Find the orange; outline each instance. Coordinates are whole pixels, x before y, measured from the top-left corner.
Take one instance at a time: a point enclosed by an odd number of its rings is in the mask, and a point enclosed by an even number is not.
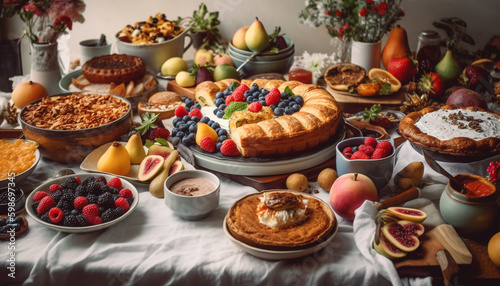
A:
[[[21,109],[25,106],[34,101],[41,98],[49,96],[48,92],[44,86],[38,83],[31,81],[27,81],[20,84],[13,90],[12,95],[12,100],[17,108]]]
[[[401,82],[395,77],[392,74],[385,70],[378,68],[373,68],[369,70],[368,76],[370,80],[375,80],[381,85],[385,85],[385,83],[387,83],[391,84],[391,93],[393,93],[397,91],[401,88]]]
[[[218,135],[216,131],[211,127],[208,125],[204,123],[200,122],[197,126],[197,130],[195,139],[196,143],[200,146],[201,142],[201,140],[207,136],[211,137],[214,142],[217,143],[218,141]]]
[[[493,263],[498,267],[500,267],[500,232],[496,234],[489,240],[489,242],[487,247],[488,253],[488,254]]]
[[[379,92],[381,88],[380,84],[377,82],[371,82],[367,83],[363,83],[357,86],[356,90],[359,95],[366,96],[371,96],[378,95]]]

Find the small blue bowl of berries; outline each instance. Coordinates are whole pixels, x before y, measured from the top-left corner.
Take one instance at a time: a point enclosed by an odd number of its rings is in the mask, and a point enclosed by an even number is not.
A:
[[[382,189],[389,181],[392,176],[396,151],[394,147],[394,142],[392,138],[388,140],[378,140],[373,137],[357,137],[345,139],[337,144],[336,151],[336,168],[339,176],[348,173],[360,173],[369,177],[374,183],[378,190]]]
[[[25,195],[23,191],[17,187],[5,187],[0,189],[0,215],[10,215],[13,213],[20,213],[24,209],[25,205]]]

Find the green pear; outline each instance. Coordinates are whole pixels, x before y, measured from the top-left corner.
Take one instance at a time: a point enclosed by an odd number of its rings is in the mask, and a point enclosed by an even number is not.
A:
[[[264,27],[256,16],[256,19],[250,26],[245,34],[245,42],[249,50],[255,52],[259,52],[267,48],[270,44],[270,40],[269,36]]]
[[[239,74],[234,66],[231,66],[227,64],[220,64],[215,67],[213,75],[215,81],[219,81],[225,79],[230,78],[239,80]]]
[[[140,164],[142,161],[146,156],[146,155],[142,142],[140,135],[136,134],[133,134],[129,139],[125,147],[129,153],[130,161],[131,164]]]
[[[452,51],[448,49],[444,56],[438,63],[435,67],[436,72],[441,78],[444,81],[449,85],[453,83],[459,76],[462,70],[458,61],[454,57]]]

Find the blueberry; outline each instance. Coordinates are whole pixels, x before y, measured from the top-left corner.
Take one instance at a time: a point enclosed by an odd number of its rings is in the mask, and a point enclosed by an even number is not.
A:
[[[172,137],[176,137],[178,132],[179,131],[177,127],[174,127],[171,131],[171,135]]]
[[[267,105],[265,101],[266,100],[259,100],[259,101],[263,106],[267,106]]]
[[[245,98],[246,97],[250,96],[251,92],[248,90],[247,89],[244,93]]]
[[[295,102],[301,106],[303,106],[304,102],[303,98],[301,97],[303,96],[298,95],[294,97],[295,101]]]
[[[189,98],[188,97],[185,101],[185,103],[186,107],[190,107],[194,105],[194,103],[193,99]]]
[[[217,142],[216,145],[216,150],[219,151],[220,151],[221,145],[222,147],[222,142]]]
[[[209,120],[207,123],[207,125],[212,126],[212,124],[215,122],[213,120]]]
[[[224,110],[226,108],[226,104],[224,103],[220,105],[219,108],[219,109]]]
[[[192,125],[196,125],[198,123],[193,120],[191,120],[186,123],[188,126],[188,127]]]
[[[274,111],[277,106],[273,105],[268,106]]]
[[[284,108],[288,105],[283,101],[282,101],[280,102],[279,102],[277,107]]]
[[[0,227],[6,225],[6,219],[2,218],[0,218]]]
[[[188,137],[191,142],[195,142],[196,137],[196,133],[190,133],[185,137]]]
[[[223,104],[225,103],[224,98],[216,98],[214,101],[214,105],[218,107],[222,104]]]
[[[282,116],[284,113],[284,108],[278,107],[277,106],[274,110],[274,114],[277,116]]]
[[[189,131],[189,133],[196,133],[197,129],[197,125],[195,124],[191,125],[190,125],[188,129]]]
[[[214,123],[210,125],[214,130],[218,128],[220,128],[220,124],[218,122],[214,122]]]
[[[294,112],[298,112],[300,110],[301,106],[297,104],[294,104],[292,107],[292,108]]]
[[[177,137],[182,138],[185,136],[185,132],[184,131],[180,131],[177,133]]]
[[[205,123],[207,123],[210,119],[211,118],[205,116],[201,118],[200,121],[200,122]]]
[[[191,117],[191,120],[196,123],[197,123],[201,120],[197,117],[199,116],[195,116]]]
[[[220,136],[227,135],[227,130],[226,130],[222,128],[218,128],[218,130],[216,130],[216,131],[219,137]]]
[[[251,103],[255,100],[253,96],[248,96],[247,98],[246,96],[246,101],[247,103]]]
[[[186,102],[184,101],[188,98],[185,96],[181,96],[181,101],[184,102]]]
[[[71,210],[71,215],[75,215],[75,216],[81,213],[76,209],[72,209],[74,210]]]
[[[0,233],[6,233],[9,229],[10,228],[6,225],[2,226],[0,228]]]
[[[232,94],[232,90],[228,89],[224,91],[224,96],[228,96]]]
[[[181,124],[180,123],[178,127],[179,131],[183,131],[186,132],[184,131],[188,130],[188,125],[184,123]]]
[[[193,108],[197,108],[197,109],[201,110],[201,105],[199,103],[195,103],[193,106]]]
[[[353,153],[357,151],[358,151],[358,146],[353,146],[352,148],[351,146]]]
[[[225,114],[223,110],[218,110],[217,114],[216,115],[218,118],[222,118],[224,115]]]
[[[286,99],[280,102],[283,102],[287,105],[285,106],[289,106],[290,102],[290,100]]]
[[[282,94],[281,92],[281,99],[288,99],[289,98],[289,94],[287,92],[283,92]]]
[[[252,91],[252,96],[258,98],[261,94],[261,92],[259,91],[254,91],[253,93]]]
[[[216,93],[216,99],[224,99],[224,92],[219,91],[219,92]]]
[[[213,111],[213,114],[216,115],[219,110],[220,112],[220,109],[219,108],[215,108]]]
[[[288,106],[286,108],[285,106],[284,112],[286,115],[290,115],[294,113],[294,111],[292,107]]]
[[[227,138],[227,136],[223,135],[218,137],[219,142],[222,142],[226,140]]]
[[[181,141],[183,145],[187,146],[191,145],[191,141],[188,136],[184,136]]]
[[[177,117],[173,120],[172,124],[173,123],[174,124],[172,125],[176,127],[178,123],[182,121],[182,118]]]
[[[257,84],[255,83],[253,83],[250,88],[250,92],[252,92],[252,93],[258,90],[259,88]]]

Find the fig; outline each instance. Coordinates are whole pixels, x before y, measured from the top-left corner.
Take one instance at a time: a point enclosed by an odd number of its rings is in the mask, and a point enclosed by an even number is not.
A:
[[[387,207],[387,212],[396,216],[404,220],[408,220],[408,221],[420,223],[422,222],[426,219],[427,215],[426,213],[420,210],[411,208],[401,207],[389,207],[388,209]]]
[[[420,242],[418,237],[423,234],[424,228],[422,224],[404,220],[399,221],[386,224],[382,227],[382,232],[389,242],[401,250],[407,252],[411,252],[415,250],[420,246]]]
[[[390,243],[382,233],[380,236],[380,242],[378,245],[374,240],[373,245],[374,249],[380,254],[384,255],[385,256],[390,259],[396,259],[404,257],[408,254],[395,246],[391,242]]]
[[[158,155],[147,155],[142,161],[139,167],[138,175],[138,179],[141,181],[147,181],[153,178],[162,168],[165,160],[162,156]]]
[[[446,102],[447,105],[454,105],[458,107],[465,107],[474,106],[479,107],[488,111],[488,107],[486,102],[482,95],[470,89],[465,88],[461,88],[453,92],[448,98]]]
[[[148,152],[147,155],[157,155],[161,156],[165,159],[172,153],[173,149],[169,147],[156,144],[154,144],[148,148]]]
[[[180,160],[176,160],[170,168],[169,172],[169,176],[182,170],[184,170],[184,166],[182,162]]]

